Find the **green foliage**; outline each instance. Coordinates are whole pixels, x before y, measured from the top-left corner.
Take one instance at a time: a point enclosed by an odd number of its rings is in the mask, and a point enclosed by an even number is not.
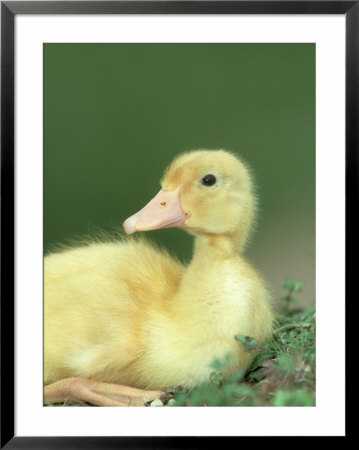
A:
[[[301,281],[295,281],[291,278],[289,277],[285,277],[285,281],[283,287],[284,289],[288,291],[287,295],[281,298],[282,300],[286,302],[285,305],[285,311],[289,313],[289,304],[292,303],[297,302],[297,299],[293,297],[293,293],[297,293],[301,292],[305,284]]]
[[[279,353],[276,359],[276,367],[277,367],[279,371],[290,373],[294,373],[296,368],[293,357],[287,353]]]
[[[212,372],[210,376],[210,380],[212,384],[218,387],[222,385],[224,380],[223,375],[219,372]]]
[[[275,395],[274,402],[274,406],[313,406],[315,405],[314,401],[312,397],[309,393],[304,390],[285,391],[278,389]]]
[[[212,362],[211,367],[216,371],[221,371],[225,369],[229,364],[231,359],[231,355],[230,354],[226,354],[223,359],[216,359]]]
[[[252,338],[249,336],[245,336],[238,334],[236,336],[235,334],[235,339],[242,343],[244,346],[246,352],[248,352],[257,348],[258,347],[258,343],[256,339]]]
[[[173,406],[235,406],[254,405],[256,394],[250,387],[245,384],[241,384],[232,381],[219,384],[212,382],[208,384],[201,385],[189,392],[181,392],[175,396],[175,402],[170,405]]]
[[[283,286],[284,289],[295,292],[301,292],[303,288],[304,284],[302,281],[295,281],[289,277],[285,277],[285,282]]]

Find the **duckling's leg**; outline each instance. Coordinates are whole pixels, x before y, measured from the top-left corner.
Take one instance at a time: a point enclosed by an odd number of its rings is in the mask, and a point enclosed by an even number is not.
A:
[[[69,401],[76,402],[85,402],[100,406],[144,406],[144,404],[167,394],[161,391],[156,391],[144,390],[122,385],[100,382],[94,380],[77,377],[73,377],[60,380],[44,387],[44,403],[60,403]]]

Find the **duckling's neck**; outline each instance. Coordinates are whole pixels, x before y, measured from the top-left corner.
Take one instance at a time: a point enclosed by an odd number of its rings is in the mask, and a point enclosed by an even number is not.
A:
[[[194,253],[192,263],[195,263],[198,259],[202,259],[204,258],[208,260],[221,259],[227,259],[238,255],[238,250],[235,241],[232,236],[226,235],[205,234],[201,234],[196,236],[194,247]]]
[[[240,257],[236,247],[235,242],[230,236],[218,235],[200,235],[196,235],[193,257],[184,274],[177,293],[177,305],[184,303],[191,306],[206,304],[209,295],[213,296],[221,296],[226,286],[226,282],[228,275],[232,273],[231,267],[236,267]]]

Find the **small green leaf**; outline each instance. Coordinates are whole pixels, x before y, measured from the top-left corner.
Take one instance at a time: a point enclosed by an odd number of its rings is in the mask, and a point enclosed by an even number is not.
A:
[[[296,281],[294,284],[294,288],[293,286],[294,292],[301,292],[303,288],[304,284],[302,281]]]
[[[230,362],[232,357],[230,353],[227,353],[224,357],[220,359],[218,358],[214,359],[211,365],[212,368],[219,372],[223,370],[228,366]]]
[[[258,343],[256,339],[253,338],[248,341],[248,346],[252,349],[256,348],[258,347]]]
[[[244,346],[246,352],[248,352],[258,347],[258,343],[257,340],[249,336],[245,336],[238,334],[239,335],[235,335],[235,339],[242,343]]]
[[[245,336],[238,334],[236,336],[235,334],[235,339],[243,344],[247,343],[245,342],[247,341]]]
[[[290,290],[294,288],[294,284],[295,284],[294,280],[289,277],[285,277],[285,282],[283,286],[284,289]]]
[[[212,372],[210,376],[210,382],[216,386],[221,386],[219,385],[223,384],[223,377],[221,373],[217,372]]]

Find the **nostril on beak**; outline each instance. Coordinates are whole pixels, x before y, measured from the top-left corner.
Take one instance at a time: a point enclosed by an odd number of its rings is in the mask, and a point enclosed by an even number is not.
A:
[[[168,203],[164,201],[162,202],[159,203],[161,204],[159,205],[164,206]]]

